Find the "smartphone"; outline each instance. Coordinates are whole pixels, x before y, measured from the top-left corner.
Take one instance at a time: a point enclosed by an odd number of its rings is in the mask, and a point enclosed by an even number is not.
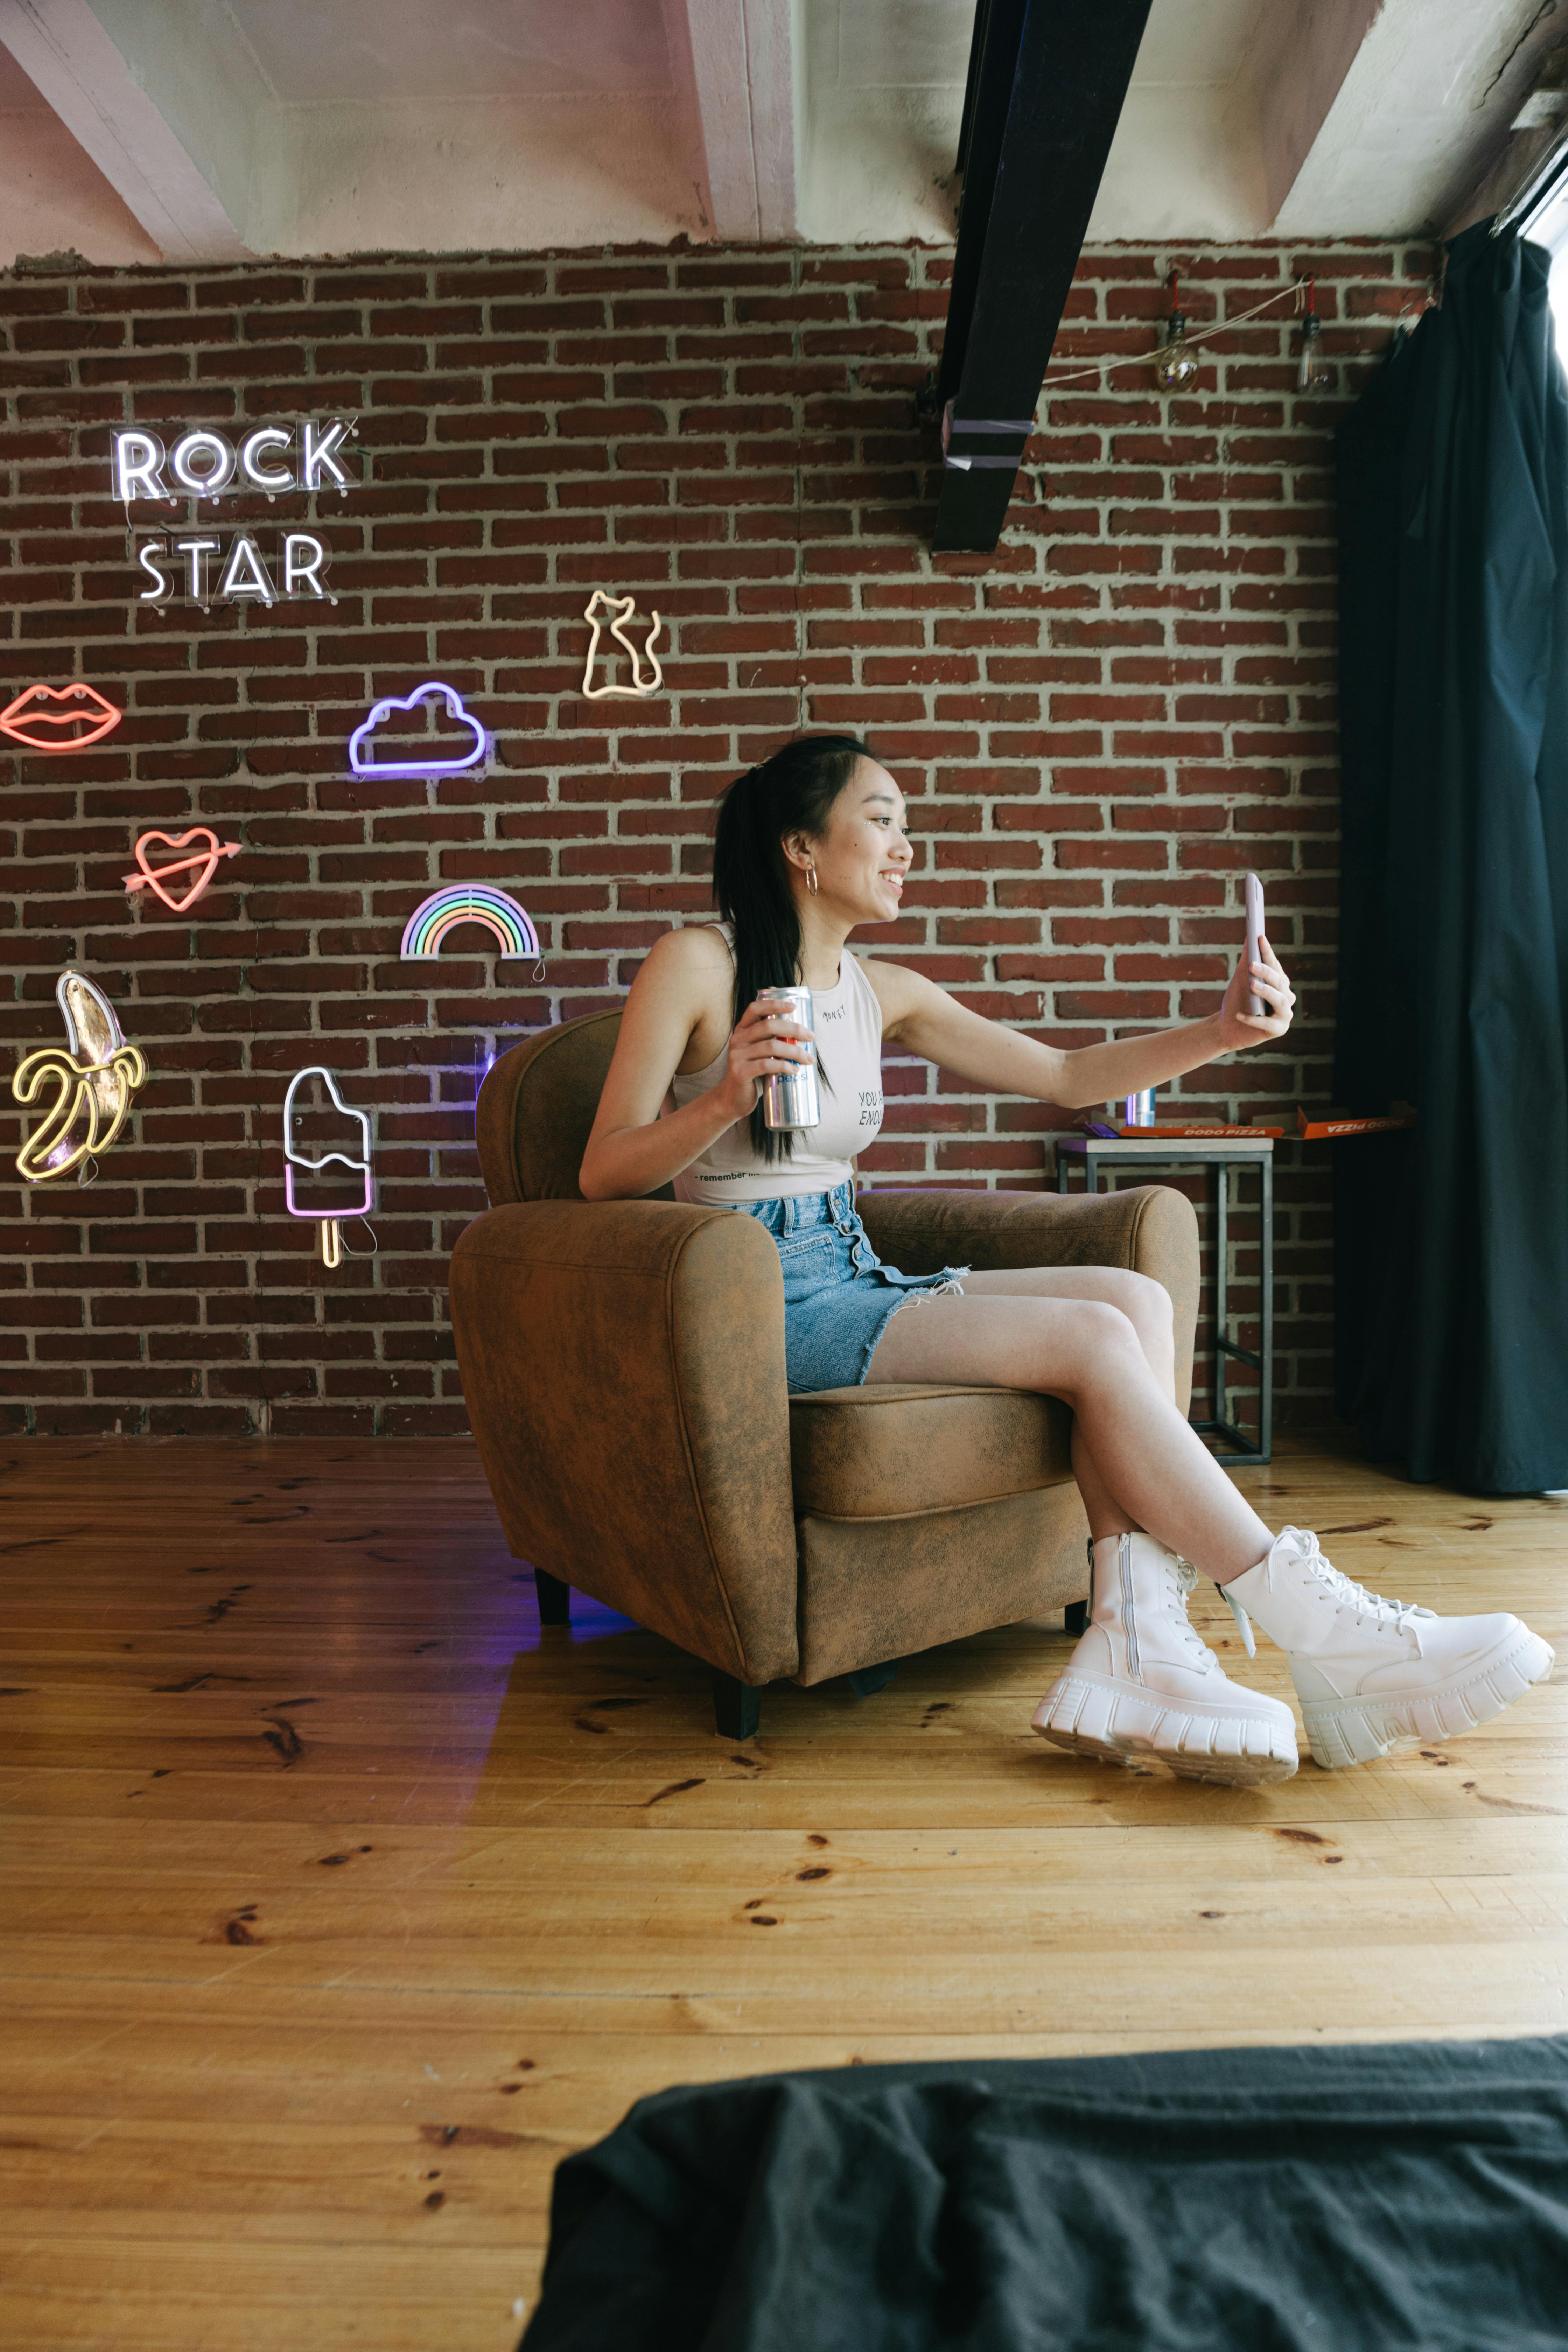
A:
[[[1258,877],[1250,871],[1245,877],[1245,919],[1246,939],[1245,950],[1248,979],[1255,961],[1260,961],[1260,943],[1265,929],[1264,891]],[[1248,1015],[1264,1015],[1268,1010],[1266,1002],[1249,988],[1244,1009]]]

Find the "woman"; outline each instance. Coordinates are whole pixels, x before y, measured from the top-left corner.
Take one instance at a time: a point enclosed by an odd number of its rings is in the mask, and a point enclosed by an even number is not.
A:
[[[1552,1651],[1511,1615],[1451,1619],[1366,1592],[1331,1567],[1309,1532],[1268,1528],[1214,1460],[1173,1402],[1173,1323],[1168,1294],[1153,1280],[1120,1268],[1070,1267],[907,1276],[879,1265],[856,1213],[849,1160],[880,1129],[882,1045],[921,1055],[973,1085],[1076,1109],[1140,1091],[1289,1030],[1294,995],[1267,940],[1249,973],[1237,967],[1217,1012],[1200,1021],[1111,1044],[1063,1052],[981,1017],[913,970],[851,957],[845,941],[857,926],[895,919],[912,856],[898,783],[857,739],[797,738],[729,788],[718,818],[713,885],[723,924],[678,930],[658,940],[635,981],[580,1176],[589,1201],[643,1196],[673,1180],[678,1196],[757,1216],[779,1243],[784,1272],[787,1373],[794,1391],[862,1382],[952,1381],[1034,1389],[1060,1397],[1073,1411],[1072,1461],[1091,1529],[1091,1622],[1033,1720],[1057,1744],[1111,1761],[1154,1754],[1190,1776],[1247,1784],[1289,1777],[1299,1762],[1290,1708],[1231,1680],[1187,1622],[1195,1564],[1223,1588],[1252,1655],[1251,1619],[1286,1651],[1316,1760],[1330,1768],[1380,1757],[1397,1740],[1458,1734],[1495,1715],[1552,1669]],[[803,983],[813,991],[824,1108],[818,1128],[785,1137],[763,1125],[759,1082],[813,1057],[812,1038],[758,998],[759,989]],[[1243,1010],[1249,990],[1269,1008],[1259,1017]]]

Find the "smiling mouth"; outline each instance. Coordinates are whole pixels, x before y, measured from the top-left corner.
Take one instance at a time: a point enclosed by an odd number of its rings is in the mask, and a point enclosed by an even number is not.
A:
[[[120,724],[123,713],[89,685],[77,683],[60,689],[39,684],[27,688],[0,712],[0,733],[35,751],[60,752],[79,750],[100,740]]]

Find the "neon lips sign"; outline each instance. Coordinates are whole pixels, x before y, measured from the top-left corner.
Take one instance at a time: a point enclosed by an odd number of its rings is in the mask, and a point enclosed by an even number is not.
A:
[[[333,417],[257,427],[237,441],[216,428],[193,427],[168,448],[158,435],[142,428],[117,428],[110,436],[111,488],[130,517],[132,504],[149,502],[176,506],[185,499],[197,515],[203,499],[216,504],[228,495],[262,495],[270,502],[281,495],[332,488],[345,498],[353,478],[345,463],[346,445],[357,428],[353,418]],[[157,607],[182,593],[188,602],[264,604],[331,595],[322,578],[330,558],[325,541],[311,529],[280,530],[268,552],[252,531],[243,530],[227,537],[198,521],[184,530],[172,528],[137,541],[134,560],[152,585],[140,590],[137,602]]]
[[[31,751],[53,753],[79,751],[96,743],[118,727],[124,714],[92,686],[78,681],[61,688],[36,683],[16,696],[0,713],[0,733]]]

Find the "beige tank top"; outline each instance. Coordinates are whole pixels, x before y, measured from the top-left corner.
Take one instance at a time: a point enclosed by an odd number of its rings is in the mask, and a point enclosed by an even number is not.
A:
[[[736,1122],[673,1181],[676,1198],[691,1203],[725,1204],[829,1192],[853,1180],[851,1158],[875,1139],[882,1124],[881,1013],[879,1000],[858,961],[846,948],[842,952],[838,982],[830,992],[812,992],[823,1116],[817,1128],[795,1132],[791,1157],[768,1163],[753,1150],[748,1119]],[[725,1074],[728,1047],[704,1068],[671,1080],[672,1107],[679,1108],[715,1087]],[[712,925],[731,946],[733,938],[729,924]]]

